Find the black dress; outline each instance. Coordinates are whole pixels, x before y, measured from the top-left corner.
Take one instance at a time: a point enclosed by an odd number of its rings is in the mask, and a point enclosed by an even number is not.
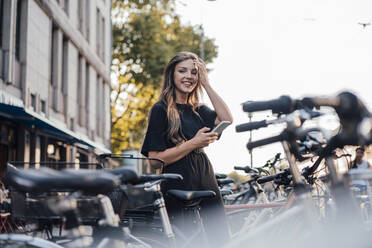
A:
[[[202,201],[201,206],[201,214],[210,243],[215,246],[219,246],[228,239],[228,233],[222,199],[217,184],[212,166],[207,156],[202,149],[196,149],[181,159],[164,167],[163,173],[176,173],[183,176],[183,181],[179,182],[167,182],[162,185],[162,189],[166,203],[166,207],[170,216],[171,220],[179,218],[182,209],[182,205],[176,200],[167,196],[166,191],[170,189],[193,190],[212,190],[216,192],[216,197]],[[167,141],[168,120],[167,115],[167,107],[164,102],[159,101],[151,108],[148,127],[141,151],[143,155],[148,156],[148,151],[162,151],[175,146],[175,145]],[[196,109],[197,114],[192,110],[191,106],[186,104],[177,104],[177,108],[179,112],[181,121],[181,130],[184,137],[188,140],[192,139],[201,128],[206,127],[213,129],[216,118],[216,112],[204,105],[202,105]]]

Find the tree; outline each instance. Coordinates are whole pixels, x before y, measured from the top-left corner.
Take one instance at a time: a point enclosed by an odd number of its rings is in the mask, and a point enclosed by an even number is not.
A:
[[[124,149],[131,148],[136,149],[140,147],[146,126],[148,113],[151,107],[158,99],[160,92],[161,80],[163,71],[170,58],[180,51],[191,51],[200,55],[200,32],[197,27],[187,26],[182,25],[178,16],[174,10],[174,1],[170,0],[157,1],[153,0],[114,0],[112,7],[113,28],[112,61],[112,71],[113,79],[111,99],[112,129],[111,139],[113,152],[120,152]],[[217,48],[213,40],[204,36],[204,50],[206,63],[211,62],[217,55]]]

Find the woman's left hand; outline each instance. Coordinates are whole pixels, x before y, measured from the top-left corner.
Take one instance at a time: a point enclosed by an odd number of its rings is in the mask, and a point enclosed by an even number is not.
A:
[[[207,71],[205,63],[201,58],[198,58],[195,62],[198,68],[198,75],[200,79],[201,83],[203,87],[208,86],[209,86],[208,72]]]

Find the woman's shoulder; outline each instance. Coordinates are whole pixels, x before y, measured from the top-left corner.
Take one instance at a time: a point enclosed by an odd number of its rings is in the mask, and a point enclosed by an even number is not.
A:
[[[150,111],[150,114],[153,115],[165,115],[166,117],[167,110],[167,106],[164,102],[160,100],[161,101],[157,101],[152,107]]]
[[[215,111],[209,107],[205,104],[199,104],[196,108],[195,110],[200,113],[210,113]]]
[[[208,106],[202,103],[199,103],[196,107],[195,109],[198,110],[202,110],[206,108],[208,108]]]
[[[152,106],[152,110],[156,109],[157,110],[167,110],[167,105],[163,102],[165,101],[160,100],[158,101]]]

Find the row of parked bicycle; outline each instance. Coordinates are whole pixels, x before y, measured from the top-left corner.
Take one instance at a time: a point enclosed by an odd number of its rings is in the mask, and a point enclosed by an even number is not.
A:
[[[279,135],[247,143],[249,150],[276,142],[282,142],[285,158],[281,158],[279,153],[262,167],[235,167],[249,175],[251,179],[240,185],[239,192],[232,192],[232,188],[228,188],[233,182],[224,175],[216,174],[225,204],[231,239],[222,247],[300,247],[369,247],[372,240],[370,220],[369,190],[357,195],[357,189],[350,190],[350,180],[372,180],[372,174],[368,169],[339,174],[336,160],[349,155],[340,153],[345,146],[367,146],[372,143],[372,117],[362,102],[354,93],[344,92],[332,97],[311,97],[296,99],[285,96],[269,101],[243,103],[243,111],[248,112],[271,110],[276,119],[247,123],[236,126],[237,133],[285,123],[285,128]],[[4,181],[9,191],[12,225],[19,233],[0,234],[0,247],[192,247],[208,247],[208,240],[199,214],[201,201],[216,194],[212,191],[191,191],[171,190],[166,193],[179,201],[195,220],[192,235],[186,235],[170,222],[161,190],[161,182],[168,180],[183,180],[178,174],[139,175],[122,167],[113,169],[83,170],[64,169],[57,170],[42,166],[38,169],[21,169],[17,163],[9,163]],[[311,120],[329,113],[323,107],[332,107],[340,120],[340,127],[336,132],[328,130]],[[124,155],[104,154],[100,158],[122,158]],[[284,159],[288,167],[279,169],[276,165]]]

